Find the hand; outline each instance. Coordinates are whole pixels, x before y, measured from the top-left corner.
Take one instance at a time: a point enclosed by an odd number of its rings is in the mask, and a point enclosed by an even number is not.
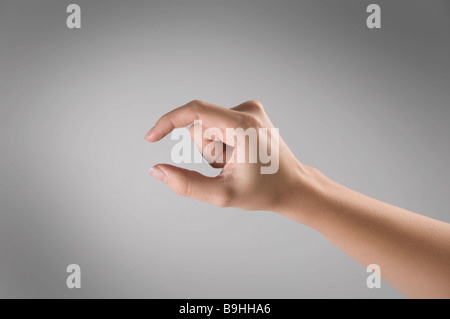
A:
[[[279,147],[271,147],[269,141],[274,127],[265,112],[261,103],[257,101],[248,101],[230,109],[200,101],[194,100],[162,116],[144,138],[150,142],[158,141],[174,129],[190,125],[191,136],[203,154],[206,147],[211,143],[220,143],[223,150],[230,150],[230,140],[225,132],[227,128],[256,129],[258,143],[268,143],[270,152],[278,152],[279,166],[275,174],[261,174],[261,167],[267,166],[257,158],[257,163],[251,163],[247,160],[243,163],[238,163],[236,159],[238,152],[245,152],[248,160],[249,147],[247,142],[244,149],[236,147],[236,142],[231,156],[235,161],[230,163],[224,152],[207,159],[213,167],[223,169],[217,177],[208,177],[198,173],[166,164],[159,164],[150,169],[150,174],[166,183],[173,190],[178,194],[214,204],[221,207],[231,206],[249,210],[258,210],[283,211],[292,196],[302,196],[297,193],[293,194],[292,189],[309,189],[307,179],[307,167],[299,163],[282,139],[279,139]],[[202,120],[202,132],[209,128],[216,128],[221,131],[221,138],[194,140],[194,121]],[[267,128],[267,137],[259,133],[259,128]]]
[[[195,172],[164,164],[156,165],[149,173],[162,180],[177,193],[223,207],[232,206],[249,210],[268,210],[280,213],[315,229],[337,246],[364,266],[374,263],[382,268],[383,278],[409,297],[427,297],[450,298],[450,224],[425,217],[362,195],[330,180],[317,170],[299,163],[287,146],[280,137],[278,147],[272,147],[271,152],[278,152],[279,167],[275,174],[261,174],[262,161],[237,163],[236,159],[241,152],[251,153],[247,144],[229,138],[225,133],[227,128],[274,128],[259,102],[249,101],[230,109],[199,101],[193,101],[164,115],[145,137],[150,142],[158,141],[175,128],[188,126],[198,120],[202,120],[202,131],[213,128],[223,136],[204,140],[192,134],[202,153],[213,143],[219,143],[223,152],[215,152],[208,160],[213,167],[223,168],[218,177],[207,177]],[[267,145],[269,138],[257,131],[258,146]],[[223,153],[233,145],[231,156],[227,157],[228,152]],[[234,162],[222,161],[226,159],[234,159]]]

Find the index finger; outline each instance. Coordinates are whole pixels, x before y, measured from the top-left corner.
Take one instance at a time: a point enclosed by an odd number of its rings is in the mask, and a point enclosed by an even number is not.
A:
[[[205,102],[196,100],[194,100],[186,104],[167,113],[160,118],[152,129],[146,134],[145,139],[150,142],[158,141],[171,132],[175,128],[179,128],[184,127],[193,123],[197,120],[202,120],[202,123],[206,128],[211,127],[215,127],[220,129],[224,129],[228,127],[235,127],[239,122],[239,113],[233,110]]]

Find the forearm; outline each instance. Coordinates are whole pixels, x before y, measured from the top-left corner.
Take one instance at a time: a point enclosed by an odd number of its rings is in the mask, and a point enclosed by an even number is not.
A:
[[[450,297],[450,224],[419,215],[374,199],[353,191],[332,181],[316,170],[303,166],[298,174],[300,181],[292,197],[279,207],[278,212],[315,229],[342,250],[365,267],[370,264],[377,264],[381,267],[382,278],[409,297]]]

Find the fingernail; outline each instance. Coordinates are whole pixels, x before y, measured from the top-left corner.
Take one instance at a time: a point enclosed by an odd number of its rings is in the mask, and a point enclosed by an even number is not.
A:
[[[146,133],[145,139],[148,141],[152,141],[152,140],[154,133],[153,131],[154,127],[152,129],[151,128],[147,134]]]
[[[167,176],[163,170],[158,167],[153,167],[149,170],[149,174],[154,177],[164,182],[165,182]]]

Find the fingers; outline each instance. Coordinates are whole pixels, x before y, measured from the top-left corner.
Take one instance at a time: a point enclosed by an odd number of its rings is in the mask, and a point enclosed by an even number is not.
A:
[[[202,120],[201,137],[192,136],[194,141],[207,161],[214,167],[223,168],[234,153],[235,138],[233,134],[225,134],[227,128],[236,128],[261,127],[260,123],[255,115],[263,109],[260,103],[255,101],[246,102],[232,109],[225,108],[205,102],[194,100],[162,116],[144,138],[151,143],[160,140],[174,129],[185,127],[198,121]],[[222,174],[216,177],[208,177],[196,172],[165,164],[158,164],[150,170],[150,174],[166,183],[172,190],[181,195],[189,197],[223,207],[229,206],[233,193],[233,184],[231,175]],[[195,126],[191,126],[191,134],[195,135],[192,130]]]
[[[205,176],[197,172],[184,169],[174,166],[166,164],[158,164],[150,170],[150,174],[164,182],[175,192],[180,195],[192,198],[198,200],[210,203],[217,206],[224,207],[229,206],[231,197],[228,185],[230,185],[224,176],[210,177]]]
[[[171,111],[160,118],[152,129],[147,134],[145,138],[147,141],[152,142],[159,140],[168,134],[175,128],[179,128],[184,127],[193,123],[197,120],[201,120],[206,127],[215,127],[219,128],[234,127],[239,124],[239,120],[240,118],[238,112],[205,102],[194,100],[185,105]]]
[[[190,131],[191,137],[202,156],[212,167],[217,168],[222,168],[224,167],[228,157],[232,154],[233,148],[223,143],[223,136],[220,130],[211,128],[207,129],[197,123],[190,126]]]

